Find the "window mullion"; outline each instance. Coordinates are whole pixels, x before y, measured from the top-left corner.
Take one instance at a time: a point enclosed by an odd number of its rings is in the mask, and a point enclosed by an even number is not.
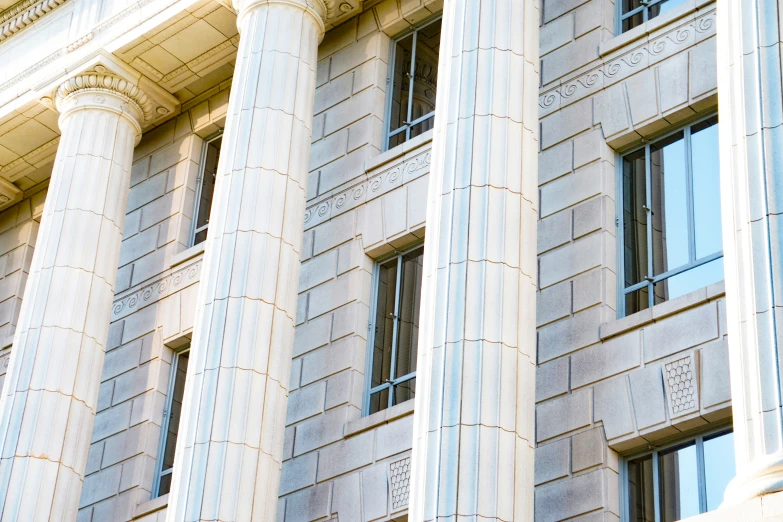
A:
[[[648,265],[647,269],[648,291],[648,304],[651,309],[654,305],[654,286],[650,280],[654,275],[654,268],[653,261],[654,257],[653,248],[653,228],[652,195],[651,164],[651,148],[649,144],[645,146],[645,179],[646,189],[647,245],[647,249]]]
[[[412,120],[412,114],[414,91],[415,68],[417,47],[418,31],[413,32],[412,44],[411,61],[409,76],[409,91],[407,112],[407,116],[405,124],[406,126],[406,141],[410,139],[410,135],[411,127],[410,123]]]
[[[697,448],[698,483],[699,487],[700,513],[704,513],[707,512],[707,501],[706,478],[706,469],[704,453],[704,441],[703,437],[698,437],[696,442]]]
[[[659,486],[660,482],[659,477],[658,452],[654,451],[652,454],[653,478],[653,484],[654,496],[653,494],[654,504],[655,522],[661,522],[660,503],[660,490]]]
[[[388,407],[393,406],[394,392],[394,388],[393,384],[396,378],[396,367],[399,321],[399,314],[401,303],[401,288],[403,261],[402,255],[397,258],[397,269],[395,289],[395,299],[393,315],[392,348],[390,375],[389,379],[392,384],[388,399]]]
[[[687,213],[688,228],[689,250],[689,260],[692,265],[696,259],[695,236],[695,218],[694,201],[693,182],[692,161],[691,138],[691,127],[689,126],[684,129],[685,149],[685,157],[686,163],[685,167],[686,177],[686,191]]]

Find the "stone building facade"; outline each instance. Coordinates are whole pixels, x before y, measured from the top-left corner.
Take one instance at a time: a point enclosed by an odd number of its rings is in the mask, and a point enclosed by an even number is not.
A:
[[[779,225],[783,117],[778,2],[765,0],[572,0],[0,0],[0,520],[157,521],[454,521],[695,522],[783,520],[783,418],[777,325],[781,266]]]

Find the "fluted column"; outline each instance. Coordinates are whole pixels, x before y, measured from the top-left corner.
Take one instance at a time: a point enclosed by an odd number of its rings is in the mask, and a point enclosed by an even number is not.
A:
[[[538,3],[533,1],[449,0],[445,1],[440,53],[438,105],[435,120],[428,208],[415,415],[410,520],[418,522],[438,520],[486,520],[527,522],[533,521],[533,488],[536,250],[538,122]]]
[[[325,8],[319,0],[233,0],[238,13],[240,41],[213,201],[191,354],[177,446],[168,517],[168,521],[275,521],[294,329],[313,112],[318,42],[323,37]]]
[[[0,518],[3,522],[75,520],[89,449],[106,344],[124,220],[134,145],[138,142],[145,110],[151,110],[146,96],[135,87],[111,75],[87,74],[69,80],[57,91],[61,136],[23,301],[0,406]]]
[[[783,489],[783,403],[781,397],[781,350],[783,346],[783,260],[780,253],[783,247],[783,94],[781,87],[780,3],[775,0],[718,0],[718,61],[722,212],[727,318],[737,477],[728,487],[725,498],[731,504]]]

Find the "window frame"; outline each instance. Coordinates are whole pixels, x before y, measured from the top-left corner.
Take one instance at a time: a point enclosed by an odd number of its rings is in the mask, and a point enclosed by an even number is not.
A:
[[[622,11],[622,2],[618,1],[615,8],[617,13],[615,26],[617,36],[628,32],[647,23],[651,19],[649,16],[649,9],[656,5],[664,3],[667,1],[677,1],[675,0],[652,0],[648,2],[644,0],[642,0],[642,5],[624,14]],[[627,19],[641,12],[643,16],[642,23],[623,32],[623,22]],[[662,13],[652,18],[656,18],[666,13]]]
[[[647,449],[621,457],[619,478],[620,482],[621,522],[630,522],[629,502],[630,496],[628,477],[628,462],[643,457],[652,455],[653,475],[653,497],[655,516],[655,522],[661,522],[660,503],[660,483],[658,458],[660,453],[686,446],[693,442],[696,447],[700,515],[707,512],[706,473],[705,469],[704,446],[705,439],[713,439],[733,432],[733,425],[729,423],[723,423],[716,427],[712,427],[692,435],[671,440],[659,446],[649,445]]]
[[[157,498],[161,496],[160,491],[160,484],[163,477],[173,473],[173,467],[167,470],[163,470],[167,439],[171,416],[171,412],[177,373],[179,366],[180,357],[185,354],[190,354],[191,346],[188,344],[181,349],[173,352],[169,378],[161,426],[161,435],[159,440],[157,461],[155,465],[155,473],[153,478],[152,491],[152,498]]]
[[[717,112],[711,112],[686,120],[676,127],[649,139],[642,139],[642,145],[620,150],[616,155],[616,217],[615,224],[617,247],[617,319],[626,317],[625,298],[628,294],[648,287],[648,309],[652,309],[655,305],[654,285],[661,282],[724,257],[722,250],[696,260],[695,229],[693,210],[693,178],[691,142],[691,127],[717,116]],[[653,264],[654,260],[653,249],[652,219],[647,219],[647,248],[648,254],[647,267],[648,275],[644,280],[626,288],[625,283],[624,193],[623,186],[624,171],[623,166],[624,158],[633,153],[645,149],[645,188],[647,197],[645,204],[647,212],[652,211],[652,175],[650,163],[650,149],[656,142],[683,131],[686,161],[686,168],[689,256],[689,263],[657,275],[649,276],[654,273]]]
[[[196,180],[195,194],[192,212],[190,229],[188,241],[188,246],[191,247],[198,245],[195,241],[197,235],[203,231],[207,231],[209,226],[209,220],[205,226],[197,227],[198,215],[200,209],[203,184],[206,168],[206,163],[209,145],[218,140],[222,140],[224,133],[222,129],[203,140],[199,163],[199,168]],[[222,142],[221,144],[221,152],[222,150]]]
[[[389,150],[389,142],[391,138],[399,134],[405,133],[405,141],[398,146],[410,140],[410,129],[430,118],[434,118],[435,110],[408,123],[404,123],[396,129],[391,129],[392,105],[394,70],[397,58],[396,45],[399,41],[413,34],[413,42],[412,65],[416,63],[417,37],[419,31],[443,18],[443,12],[441,11],[430,16],[408,28],[391,39],[390,45],[389,58],[386,81],[387,90],[386,95],[386,105],[384,117],[384,141],[381,148],[382,152]],[[406,120],[410,118],[413,107],[413,88],[414,76],[408,73],[409,89],[407,112]]]
[[[395,250],[391,253],[376,259],[373,267],[370,315],[368,323],[367,356],[362,413],[363,417],[370,415],[370,399],[372,395],[385,389],[390,389],[387,407],[383,411],[394,406],[394,387],[416,378],[417,370],[400,377],[395,377],[398,336],[398,323],[403,259],[406,255],[424,246],[424,241],[422,240],[414,243],[402,250]],[[395,292],[395,316],[392,336],[392,354],[390,372],[391,378],[378,386],[372,387],[372,375],[374,351],[375,330],[378,302],[378,289],[380,277],[380,266],[397,257],[397,274]]]

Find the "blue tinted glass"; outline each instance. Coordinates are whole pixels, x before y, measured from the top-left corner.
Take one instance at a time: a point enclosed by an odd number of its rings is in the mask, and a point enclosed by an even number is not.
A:
[[[661,522],[674,522],[700,513],[699,499],[698,468],[695,443],[685,447],[659,455],[659,479]]]
[[[685,152],[685,141],[682,131],[657,143],[651,147],[650,163],[653,241],[653,267],[655,276],[686,264],[690,261],[688,226],[688,209],[687,166]]]
[[[707,499],[707,510],[711,511],[718,508],[723,500],[725,490],[730,480],[734,478],[735,474],[734,440],[733,433],[729,433],[704,441],[705,476]]]
[[[722,250],[721,221],[720,192],[718,145],[718,132],[717,117],[693,126],[691,141],[693,191],[693,204],[695,235],[696,258],[699,259]]]
[[[674,276],[666,279],[654,285],[655,300],[655,304],[669,300],[710,285],[711,284],[724,280],[724,274],[723,257],[691,269]]]

